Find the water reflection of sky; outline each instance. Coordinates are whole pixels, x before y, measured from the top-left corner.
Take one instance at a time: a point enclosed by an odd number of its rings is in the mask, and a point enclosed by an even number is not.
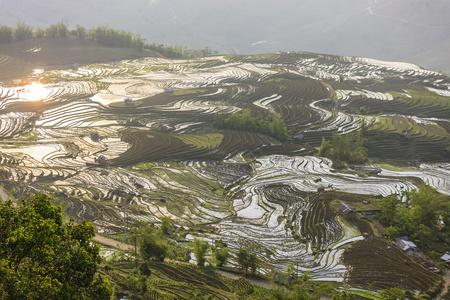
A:
[[[43,157],[44,157],[50,153],[55,151],[59,151],[59,150],[61,146],[57,144],[45,144],[43,145],[38,145],[28,146],[17,148],[3,148],[2,147],[1,152],[6,153],[21,153],[26,154],[30,156],[34,159],[39,161],[42,162]]]

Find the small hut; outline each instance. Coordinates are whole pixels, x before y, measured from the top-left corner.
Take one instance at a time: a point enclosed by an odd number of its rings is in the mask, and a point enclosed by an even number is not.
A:
[[[79,67],[79,64],[78,63],[74,63],[73,65],[72,63],[72,71],[78,71]]]
[[[302,134],[298,134],[294,136],[293,137],[294,141],[297,142],[302,142],[304,138],[304,135]]]
[[[90,135],[92,141],[94,142],[98,142],[100,138],[99,134],[96,132],[91,132]]]
[[[129,97],[127,97],[124,99],[124,103],[129,106],[133,105],[133,99]]]
[[[167,87],[169,88],[164,88],[164,92],[165,94],[170,93],[174,93],[174,88],[172,87]]]
[[[107,165],[109,164],[109,160],[103,155],[100,155],[100,156],[94,159],[95,163],[97,163],[99,165]]]
[[[446,262],[448,264],[450,264],[450,254],[447,253],[445,254],[444,255],[440,257],[441,261]]]
[[[403,236],[405,237],[396,238],[395,241],[400,248],[408,255],[413,255],[417,249],[417,247],[412,241],[411,242],[407,236]]]
[[[356,213],[354,209],[347,204],[345,203],[343,203],[339,205],[339,210],[342,215],[347,218],[351,218],[356,216]]]
[[[294,279],[294,277],[289,275],[282,274],[282,273],[277,272],[274,274],[273,281],[275,282],[283,285],[287,285],[287,286],[291,284],[291,283]]]

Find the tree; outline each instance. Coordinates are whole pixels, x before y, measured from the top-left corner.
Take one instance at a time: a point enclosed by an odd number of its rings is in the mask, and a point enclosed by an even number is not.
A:
[[[14,30],[14,40],[16,41],[20,41],[33,37],[33,29],[31,26],[27,25],[23,22],[20,22],[20,20],[17,24],[15,29]]]
[[[161,239],[152,227],[147,226],[143,231],[144,231],[141,236],[138,242],[138,246],[139,252],[141,256],[144,260],[156,259],[163,262],[166,255],[167,247],[165,243]]]
[[[64,21],[60,21],[60,22],[56,24],[57,32],[57,36],[61,38],[65,38],[67,35],[68,29],[68,25]]]
[[[383,198],[379,200],[378,201],[378,208],[380,209],[380,213],[377,216],[382,223],[386,225],[392,225],[397,212],[397,208],[400,203],[401,205],[401,201],[400,201],[397,196],[393,195],[392,196]]]
[[[0,203],[0,294],[3,299],[111,299],[113,291],[106,278],[97,274],[97,266],[101,259],[99,252],[99,246],[92,244],[91,239],[95,234],[93,225],[84,221],[80,224],[76,224],[73,220],[63,225],[61,207],[50,205],[51,197],[42,193],[16,203],[9,201]]]
[[[206,252],[209,248],[209,245],[207,241],[203,241],[199,239],[195,238],[194,239],[194,254],[196,258],[198,267],[199,266],[202,267],[204,266],[206,261],[205,258]]]
[[[239,113],[228,113],[224,111],[217,111],[214,118],[214,126],[220,129],[224,128],[234,130],[243,130],[265,134],[273,137],[281,141],[286,141],[289,137],[289,133],[283,119],[277,114],[271,115],[272,121],[264,120],[261,115],[252,115],[251,109],[245,109]]]
[[[345,135],[339,135],[335,132],[333,135],[331,143],[323,138],[321,147],[319,149],[319,155],[331,158],[334,158],[351,163],[362,163],[366,161],[368,156],[368,150],[364,146],[366,139],[363,138],[361,132],[354,133],[350,133]]]
[[[322,142],[320,147],[318,153],[319,156],[323,156],[327,157],[331,148],[331,142],[327,140],[323,137],[322,138]]]
[[[4,25],[2,26],[0,26],[0,43],[9,43],[13,41],[13,30],[11,27]]]
[[[213,247],[213,255],[216,265],[216,266],[221,267],[226,264],[226,263],[228,260],[230,255],[227,248],[219,248]]]
[[[76,27],[76,31],[77,35],[80,39],[84,39],[86,37],[87,33],[86,28],[80,25],[77,25]]]
[[[398,228],[393,226],[391,226],[386,229],[386,236],[387,238],[392,240],[401,236],[401,234]]]
[[[423,224],[431,228],[436,225],[441,215],[443,215],[449,207],[448,197],[440,193],[435,189],[427,185],[423,184],[418,189],[406,193],[407,201],[406,199],[406,204],[410,209],[408,214],[408,218],[411,222],[411,226],[417,226]]]
[[[439,239],[443,242],[448,234],[449,213],[449,205],[448,196],[441,194],[435,189],[422,183],[419,189],[404,193],[406,200],[403,206],[399,205],[400,203],[395,196],[388,197],[379,201],[379,205],[381,212],[378,216],[382,222],[393,225],[387,229],[386,234],[390,239],[404,235],[408,235],[419,247],[427,247],[433,239]],[[442,232],[436,229],[444,226]],[[393,223],[394,218],[398,222],[395,226]]]
[[[259,244],[255,243],[247,243],[242,240],[240,240],[240,247],[237,254],[238,262],[238,263],[242,270],[244,270],[246,273],[248,269],[250,269],[252,274],[255,274],[259,263],[258,259],[256,254],[261,247]]]
[[[171,233],[172,221],[170,218],[171,217],[162,217],[161,220],[161,227],[160,227],[162,234],[167,235],[169,235]]]

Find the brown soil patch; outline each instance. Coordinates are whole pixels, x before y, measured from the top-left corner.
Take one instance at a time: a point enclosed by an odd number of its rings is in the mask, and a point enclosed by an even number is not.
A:
[[[344,253],[343,260],[345,264],[351,267],[348,277],[349,282],[351,286],[374,290],[380,290],[394,287],[398,287],[405,290],[427,292],[435,288],[440,280],[440,276],[428,270],[405,254],[395,245],[382,240],[372,239],[363,241],[356,243]],[[389,251],[388,247],[392,248]]]
[[[92,240],[95,242],[108,246],[118,249],[122,251],[134,251],[134,246],[127,244],[108,238],[101,236],[98,235],[94,236]]]

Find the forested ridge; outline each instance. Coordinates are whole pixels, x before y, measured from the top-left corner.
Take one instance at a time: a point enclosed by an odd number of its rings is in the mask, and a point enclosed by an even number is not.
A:
[[[62,21],[56,24],[52,24],[45,28],[40,27],[34,28],[24,22],[19,21],[15,28],[5,25],[0,26],[0,43],[8,43],[26,40],[32,38],[61,38],[76,37],[80,39],[92,40],[109,47],[121,47],[134,48],[140,51],[147,50],[151,50],[156,51],[169,58],[190,58],[211,56],[218,53],[207,47],[199,50],[189,49],[180,45],[171,45],[152,43],[148,43],[138,34],[134,34],[128,31],[114,29],[106,25],[102,25],[88,29],[81,25],[77,25],[76,28],[71,29],[66,22]]]

